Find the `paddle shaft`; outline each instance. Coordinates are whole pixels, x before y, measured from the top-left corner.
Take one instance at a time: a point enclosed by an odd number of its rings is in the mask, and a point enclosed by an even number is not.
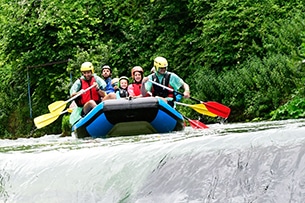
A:
[[[197,129],[204,129],[209,127],[207,126],[203,123],[198,120],[192,120],[189,118],[183,115],[181,115],[185,118],[184,119],[188,120],[188,123],[189,121],[191,127]]]
[[[72,101],[78,97],[82,94],[86,92],[96,86],[98,84],[95,84],[87,88],[83,91],[70,98],[70,99],[65,102],[66,103],[70,102],[71,101]]]

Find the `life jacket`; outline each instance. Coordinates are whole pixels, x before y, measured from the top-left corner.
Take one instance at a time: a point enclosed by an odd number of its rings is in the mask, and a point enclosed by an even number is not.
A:
[[[118,88],[116,91],[116,92],[119,91],[119,94],[121,98],[128,97],[129,95],[128,91],[127,90],[127,89]]]
[[[161,87],[157,85],[153,84],[152,91],[153,96],[159,96],[164,98],[168,97],[173,98],[174,102],[176,100],[173,92]],[[164,76],[161,82],[159,80],[155,73],[154,75],[153,73],[152,78],[153,81],[163,85],[172,89],[174,88],[169,85],[170,77],[171,76],[170,73],[167,72]]]
[[[81,107],[85,105],[89,100],[93,100],[97,103],[100,103],[101,101],[101,99],[96,89],[97,88],[91,88],[91,89],[79,96],[75,101],[79,107]],[[96,81],[93,75],[89,81],[85,80],[81,78],[79,78],[79,79],[81,83],[81,89],[86,89],[93,85],[94,81],[95,83]]]
[[[133,88],[133,91],[136,97],[137,96],[141,95],[141,83],[134,83],[132,84]]]

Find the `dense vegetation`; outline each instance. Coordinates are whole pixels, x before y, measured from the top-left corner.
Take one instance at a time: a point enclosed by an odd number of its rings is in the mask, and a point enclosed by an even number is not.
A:
[[[305,2],[298,0],[281,1],[277,0],[227,0],[223,1],[205,0],[190,1],[182,0],[165,1],[161,0],[142,1],[132,0],[119,1],[111,0],[98,1],[88,0],[41,0],[43,1],[31,0],[18,1],[0,0],[0,27],[2,35],[0,47],[0,77],[2,81],[0,85],[0,137],[7,138],[26,136],[39,136],[45,133],[61,133],[61,119],[42,129],[34,131],[33,118],[48,112],[47,105],[55,101],[67,99],[69,86],[80,74],[79,70],[81,62],[92,61],[99,75],[101,65],[108,64],[115,69],[115,76],[130,75],[130,69],[136,65],[140,65],[149,73],[153,58],[160,55],[166,57],[169,62],[169,71],[176,72],[190,85],[192,96],[203,100],[217,101],[230,107],[232,111],[229,122],[269,119],[281,119],[305,117],[304,110],[304,67],[305,47],[304,41],[305,29],[304,18]],[[182,111],[189,116],[198,116],[192,109],[184,107]],[[188,99],[183,102],[192,103]]]

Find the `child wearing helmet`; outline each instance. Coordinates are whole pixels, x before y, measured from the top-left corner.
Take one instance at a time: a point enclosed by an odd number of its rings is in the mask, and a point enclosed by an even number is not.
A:
[[[183,96],[186,98],[190,98],[190,92],[189,85],[182,80],[179,76],[174,73],[167,71],[168,65],[168,64],[167,60],[163,57],[156,57],[154,60],[154,73],[151,74],[147,77],[143,78],[142,82],[142,86],[141,91],[143,96],[147,94],[147,92],[151,92],[153,96],[156,96],[164,98],[167,103],[173,107],[174,105],[174,101],[177,101],[176,95],[172,92],[168,90],[152,83],[148,81],[151,80],[158,83],[168,87],[177,91],[182,87],[184,90]]]
[[[118,89],[116,91],[116,97],[117,99],[127,97],[129,97],[129,94],[127,89],[128,89],[129,82],[128,77],[124,76],[123,76],[119,78],[118,85]]]
[[[142,97],[141,90],[142,81],[144,72],[142,68],[143,67],[138,66],[134,66],[131,71],[131,75],[133,80],[132,85],[131,83],[128,87],[128,90],[129,96],[134,97]]]
[[[91,62],[84,62],[81,66],[80,71],[81,69],[82,76],[74,82],[71,88],[70,89],[70,96],[72,97],[78,94],[81,95],[74,100],[79,108],[80,106],[82,110],[81,113],[82,116],[86,115],[89,112],[99,103],[101,102],[101,97],[105,96],[104,88],[105,90],[106,85],[105,81],[94,73],[94,67]],[[96,85],[96,87],[84,92],[84,90],[94,85]]]

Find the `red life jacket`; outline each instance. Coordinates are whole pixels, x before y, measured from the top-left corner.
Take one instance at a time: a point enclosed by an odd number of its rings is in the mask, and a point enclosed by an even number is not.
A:
[[[133,91],[136,97],[137,96],[141,95],[141,83],[134,83],[132,84],[133,88]]]
[[[79,96],[75,101],[77,104],[77,105],[81,107],[90,100],[94,100],[97,104],[101,102],[101,98],[98,93],[96,89],[97,88],[91,88],[91,89]],[[81,78],[79,79],[81,83],[81,89],[85,89],[84,90],[93,85],[94,81],[95,83],[96,81],[93,75],[89,81],[88,81]]]
[[[165,98],[167,97],[174,98],[174,102],[175,100],[175,96],[173,92],[159,86],[153,84],[151,91],[152,91],[153,96],[159,96]],[[152,80],[156,82],[172,89],[174,88],[169,85],[170,77],[170,73],[166,73],[161,82],[159,80],[155,73],[152,76]]]

